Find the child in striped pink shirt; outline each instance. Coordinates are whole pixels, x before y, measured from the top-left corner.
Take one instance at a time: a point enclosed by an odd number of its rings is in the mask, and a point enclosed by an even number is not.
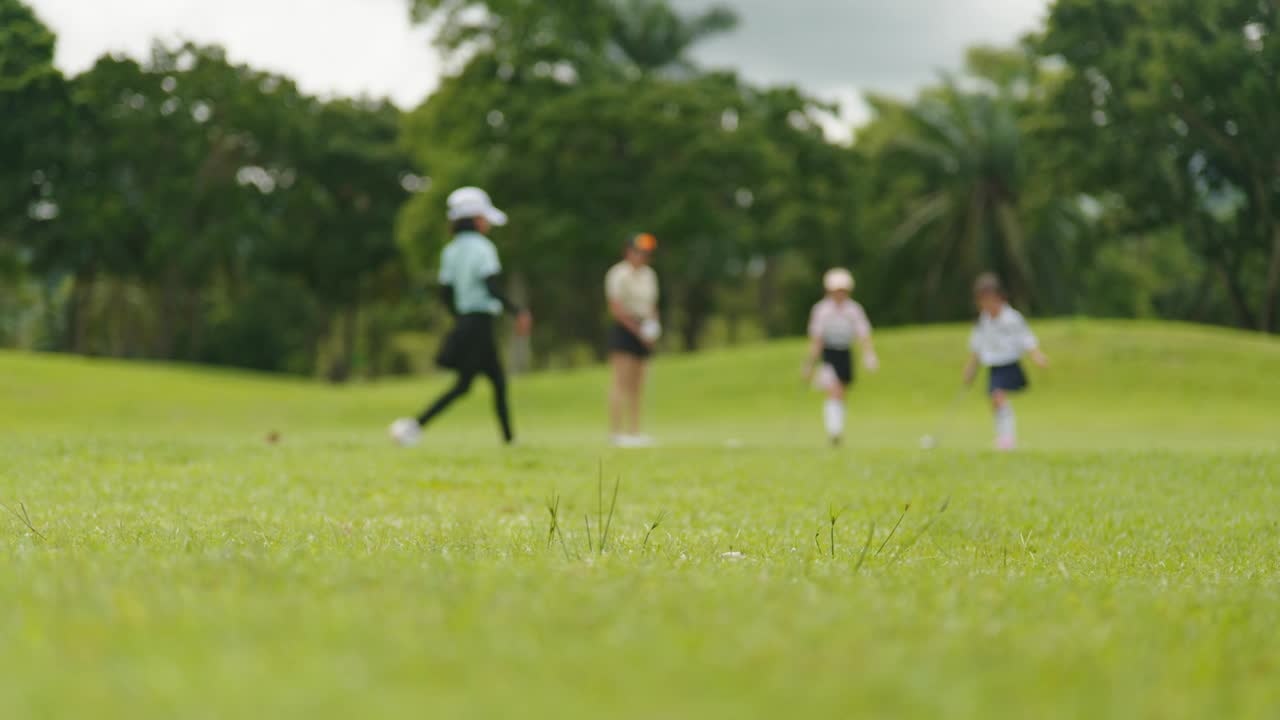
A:
[[[872,372],[878,370],[879,364],[872,340],[872,329],[864,308],[850,298],[855,285],[853,275],[847,270],[839,268],[827,272],[823,279],[827,296],[812,309],[808,331],[811,343],[805,375],[825,392],[824,417],[825,429],[833,446],[841,445],[844,432],[846,411],[845,394],[855,381],[855,365],[851,348],[856,342],[861,348],[865,368]]]

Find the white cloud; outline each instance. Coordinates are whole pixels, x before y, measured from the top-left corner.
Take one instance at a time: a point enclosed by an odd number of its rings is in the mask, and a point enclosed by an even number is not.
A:
[[[712,39],[696,53],[704,64],[715,67],[734,67],[756,82],[797,84],[826,99],[841,102],[843,120],[856,125],[867,120],[868,110],[860,95],[865,91],[907,96],[938,77],[939,71],[960,67],[966,49],[976,44],[1010,44],[1035,27],[1044,17],[1050,0],[734,0],[728,3],[738,10],[742,23],[736,32]],[[721,0],[673,0],[683,10],[698,10]],[[848,136],[834,123],[827,129],[839,138]]]
[[[121,52],[144,59],[154,38],[223,44],[232,59],[293,77],[306,91],[322,94],[389,96],[404,107],[417,105],[438,83],[440,62],[430,47],[429,32],[409,26],[407,0],[171,0],[28,0],[42,19],[59,34],[57,64],[70,74],[84,70],[105,52]]]

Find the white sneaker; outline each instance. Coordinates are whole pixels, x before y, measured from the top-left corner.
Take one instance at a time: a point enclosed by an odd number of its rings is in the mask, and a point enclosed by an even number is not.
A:
[[[656,444],[652,438],[642,435],[616,435],[611,438],[613,446],[618,448],[627,449],[635,449],[652,447]]]
[[[402,418],[393,422],[388,429],[388,433],[393,442],[403,447],[412,447],[417,445],[421,439],[422,432],[417,420],[409,418]]]

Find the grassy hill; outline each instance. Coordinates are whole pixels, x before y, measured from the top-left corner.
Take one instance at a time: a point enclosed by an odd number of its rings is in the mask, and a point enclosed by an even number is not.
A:
[[[659,361],[654,390],[654,429],[668,446],[652,451],[606,451],[600,426],[606,376],[601,369],[523,377],[516,388],[523,447],[499,452],[483,391],[411,452],[390,447],[382,431],[389,419],[418,410],[444,378],[339,388],[231,372],[25,355],[0,355],[0,690],[8,717],[108,719],[263,717],[303,719],[438,717],[583,719],[847,717],[1003,719],[1038,718],[1273,718],[1279,704],[1280,561],[1277,556],[1279,343],[1254,336],[1182,326],[1064,321],[1038,325],[1054,364],[1020,405],[1028,453],[987,453],[989,417],[977,392],[968,398],[946,449],[928,454],[915,448],[953,396],[964,357],[965,328],[947,327],[882,333],[883,373],[867,379],[855,395],[853,448],[820,448],[818,401],[796,378],[803,349],[796,341]],[[616,515],[606,521],[613,478],[622,479]],[[280,446],[262,441],[274,429],[285,436]]]
[[[1083,448],[1274,447],[1280,440],[1272,425],[1280,399],[1280,342],[1255,335],[1190,326],[1125,322],[1059,321],[1037,324],[1042,343],[1054,362],[1049,370],[1033,373],[1033,391],[1018,402],[1026,444],[1033,448]],[[16,432],[134,433],[157,429],[251,437],[278,430],[291,440],[341,433],[351,442],[381,442],[383,427],[394,417],[414,414],[448,382],[444,377],[341,387],[234,372],[51,356],[0,354],[0,394],[6,405],[0,429]],[[734,440],[756,445],[797,446],[814,443],[818,430],[817,399],[798,380],[804,348],[795,341],[698,354],[660,358],[650,395],[652,428],[668,446],[711,446]],[[949,327],[884,331],[878,337],[884,371],[862,377],[852,401],[853,445],[863,447],[912,447],[923,433],[936,431],[956,391],[964,358],[967,327]],[[537,446],[597,444],[603,439],[603,400],[608,376],[603,368],[517,378],[515,392],[516,413],[524,442]],[[488,412],[488,390],[481,381],[472,397],[436,428],[430,441],[441,445],[490,443],[494,437]],[[949,445],[984,447],[989,432],[984,397],[976,388],[946,429]]]

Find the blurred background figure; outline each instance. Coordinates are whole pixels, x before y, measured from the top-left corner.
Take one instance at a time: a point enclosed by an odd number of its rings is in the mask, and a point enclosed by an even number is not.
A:
[[[806,377],[825,393],[824,422],[827,437],[833,446],[840,446],[844,437],[846,414],[846,393],[855,381],[856,369],[852,348],[856,342],[863,353],[863,363],[868,371],[878,371],[879,363],[871,336],[872,328],[864,308],[850,297],[856,284],[852,273],[842,267],[827,271],[824,277],[825,298],[814,306],[809,322],[810,352],[805,372]]]
[[[527,335],[531,332],[532,318],[529,312],[518,307],[508,299],[502,285],[502,268],[496,247],[486,235],[492,227],[506,226],[507,215],[495,207],[489,195],[481,189],[469,187],[456,190],[448,199],[448,217],[454,237],[442,252],[439,276],[442,299],[454,317],[454,328],[445,338],[437,358],[438,366],[457,372],[456,383],[421,415],[412,427],[400,420],[392,426],[392,436],[405,446],[418,441],[418,432],[446,410],[451,404],[468,393],[477,375],[487,376],[493,388],[495,409],[505,443],[512,444],[515,438],[509,408],[506,378],[495,337],[495,321],[505,310],[516,318],[517,333]]]
[[[973,384],[980,367],[989,368],[988,390],[995,419],[996,449],[1010,451],[1017,448],[1016,419],[1010,396],[1025,390],[1030,385],[1021,363],[1022,357],[1029,353],[1038,366],[1047,368],[1048,360],[1039,347],[1038,341],[1022,314],[1009,305],[998,277],[993,273],[984,273],[975,281],[974,300],[980,315],[970,337],[970,359],[965,371],[965,384]]]
[[[658,313],[659,285],[657,274],[649,264],[658,244],[650,233],[633,236],[626,245],[623,260],[612,267],[606,276],[605,285],[609,312],[613,320],[608,337],[609,358],[612,371],[612,383],[609,396],[611,441],[617,447],[641,447],[651,445],[653,440],[641,432],[644,388],[649,360],[662,331]]]

